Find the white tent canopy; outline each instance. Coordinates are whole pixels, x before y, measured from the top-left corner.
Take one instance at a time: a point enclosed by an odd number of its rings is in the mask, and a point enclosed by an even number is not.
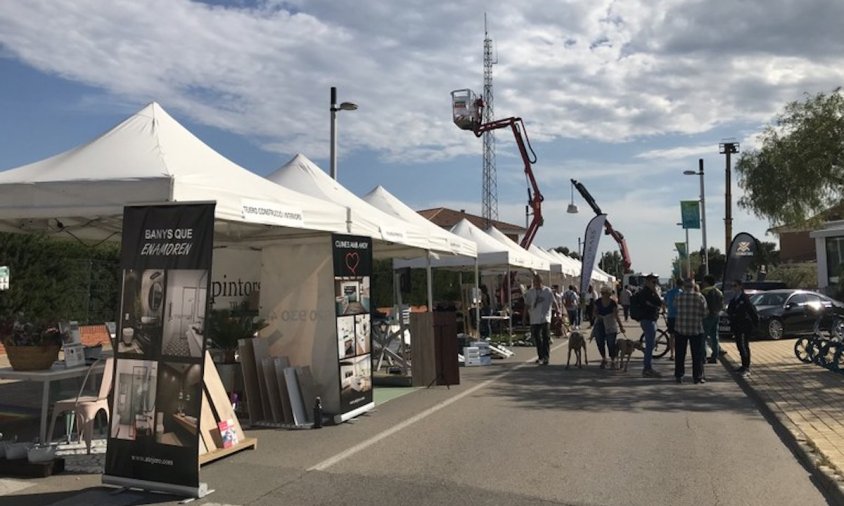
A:
[[[452,250],[446,245],[439,244],[428,240],[428,235],[422,228],[383,212],[358,197],[337,182],[304,155],[298,153],[291,160],[274,172],[266,176],[268,180],[325,201],[334,202],[348,208],[350,233],[369,236],[374,239],[382,241],[379,253],[383,256],[411,256],[418,255],[420,250],[432,250],[450,254]],[[385,248],[384,243],[390,245]]]
[[[428,240],[437,245],[437,249],[442,250],[447,248],[457,255],[473,258],[477,257],[477,247],[475,243],[462,237],[456,235],[440,227],[423,217],[392,194],[380,185],[361,198],[365,201],[383,212],[420,227],[428,234]]]
[[[525,250],[512,250],[464,218],[452,227],[451,232],[459,236],[474,242],[477,246],[477,262],[479,266],[507,266],[518,268],[532,269],[535,262]],[[453,257],[443,257],[431,260],[431,267],[469,267],[475,265],[475,259],[461,256]],[[400,268],[404,267],[421,268],[426,267],[428,261],[425,257],[406,260],[394,260],[394,268]]]
[[[80,238],[100,240],[119,237],[124,206],[169,202],[216,201],[216,229],[218,241],[245,239],[259,240],[294,234],[302,235],[316,231],[346,232],[346,209],[278,186],[243,168],[214,151],[176,121],[156,103],[152,103],[91,142],[44,160],[0,173],[0,229],[15,232],[43,231],[66,232]]]
[[[508,237],[494,226],[491,226],[486,232],[492,237],[507,246],[510,250],[527,255],[531,264],[531,269],[535,271],[550,271],[550,260],[544,257],[539,256],[530,252]]]
[[[550,252],[543,249],[534,244],[531,244],[528,251],[535,255],[545,258],[550,262],[551,272],[554,273],[559,273],[565,276],[574,276],[578,274],[580,270],[577,270],[568,262],[561,258],[550,253]]]

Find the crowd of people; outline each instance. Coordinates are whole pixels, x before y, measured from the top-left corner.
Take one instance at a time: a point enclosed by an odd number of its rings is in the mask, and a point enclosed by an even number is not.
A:
[[[549,360],[551,325],[556,321],[572,330],[578,330],[588,322],[591,329],[590,339],[595,339],[601,359],[600,368],[615,368],[617,353],[616,338],[625,332],[625,323],[632,319],[637,320],[644,336],[644,356],[642,376],[656,379],[663,375],[653,367],[653,354],[658,320],[661,314],[665,314],[671,354],[674,364],[674,378],[677,383],[682,383],[686,374],[686,355],[691,354],[692,370],[692,381],[696,384],[706,383],[705,363],[715,363],[722,352],[719,341],[718,328],[719,315],[724,307],[724,294],[715,285],[714,276],[706,275],[699,286],[693,279],[676,279],[673,286],[663,295],[659,289],[658,276],[654,274],[645,275],[643,286],[634,291],[628,285],[614,290],[609,286],[600,287],[599,293],[591,286],[581,295],[572,284],[563,292],[558,285],[547,287],[541,275],[535,274],[531,288],[524,292],[524,306],[537,351],[537,364],[547,365]],[[740,279],[732,283],[733,295],[726,308],[742,365],[735,371],[742,375],[749,375],[751,362],[749,339],[759,319],[755,308],[744,291]]]

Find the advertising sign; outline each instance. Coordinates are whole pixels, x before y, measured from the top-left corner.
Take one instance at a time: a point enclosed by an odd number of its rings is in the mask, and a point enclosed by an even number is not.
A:
[[[334,234],[332,238],[333,252],[337,342],[340,396],[340,418],[367,408],[373,403],[372,386],[370,302],[372,265],[372,240],[368,237],[351,236]]]
[[[199,433],[203,383],[204,333],[209,301],[215,204],[202,203],[136,207],[124,207],[121,265],[123,279],[120,316],[117,324],[113,390],[104,482],[165,491],[194,491],[199,489]]]
[[[695,200],[689,201],[680,201],[681,207],[682,227],[685,229],[700,229],[701,226],[699,201]]]
[[[679,256],[681,259],[685,259],[687,255],[686,246],[687,245],[683,242],[675,242],[675,247],[678,252]]]
[[[727,294],[727,289],[735,279],[739,279],[743,280],[746,272],[750,266],[759,247],[757,239],[749,233],[743,232],[735,236],[728,251],[723,281],[723,285],[725,288],[725,298]]]
[[[580,293],[584,294],[588,292],[588,289],[597,254],[600,239],[606,218],[605,214],[594,216],[587,226],[585,234],[581,274]]]

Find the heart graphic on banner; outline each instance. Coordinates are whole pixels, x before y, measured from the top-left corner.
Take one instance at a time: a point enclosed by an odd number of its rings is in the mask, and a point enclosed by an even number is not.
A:
[[[356,275],[356,270],[359,265],[360,261],[360,255],[356,252],[348,252],[345,257],[345,262],[347,267],[352,273],[352,274]]]

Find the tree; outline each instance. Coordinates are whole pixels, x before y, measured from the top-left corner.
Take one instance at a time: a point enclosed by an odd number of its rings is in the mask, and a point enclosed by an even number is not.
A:
[[[619,279],[623,279],[624,270],[622,258],[618,251],[604,252],[599,261],[599,265],[601,269]]]
[[[844,194],[844,94],[839,87],[829,93],[819,93],[813,96],[807,94],[802,102],[790,102],[761,135],[761,148],[741,154],[736,164],[740,187],[747,193],[739,201],[739,205],[773,224],[799,224],[807,222],[811,217],[840,202]]]
[[[564,246],[560,246],[553,249],[557,252],[570,257],[574,259],[581,260],[581,255],[577,251],[573,251],[569,250],[569,248]]]

